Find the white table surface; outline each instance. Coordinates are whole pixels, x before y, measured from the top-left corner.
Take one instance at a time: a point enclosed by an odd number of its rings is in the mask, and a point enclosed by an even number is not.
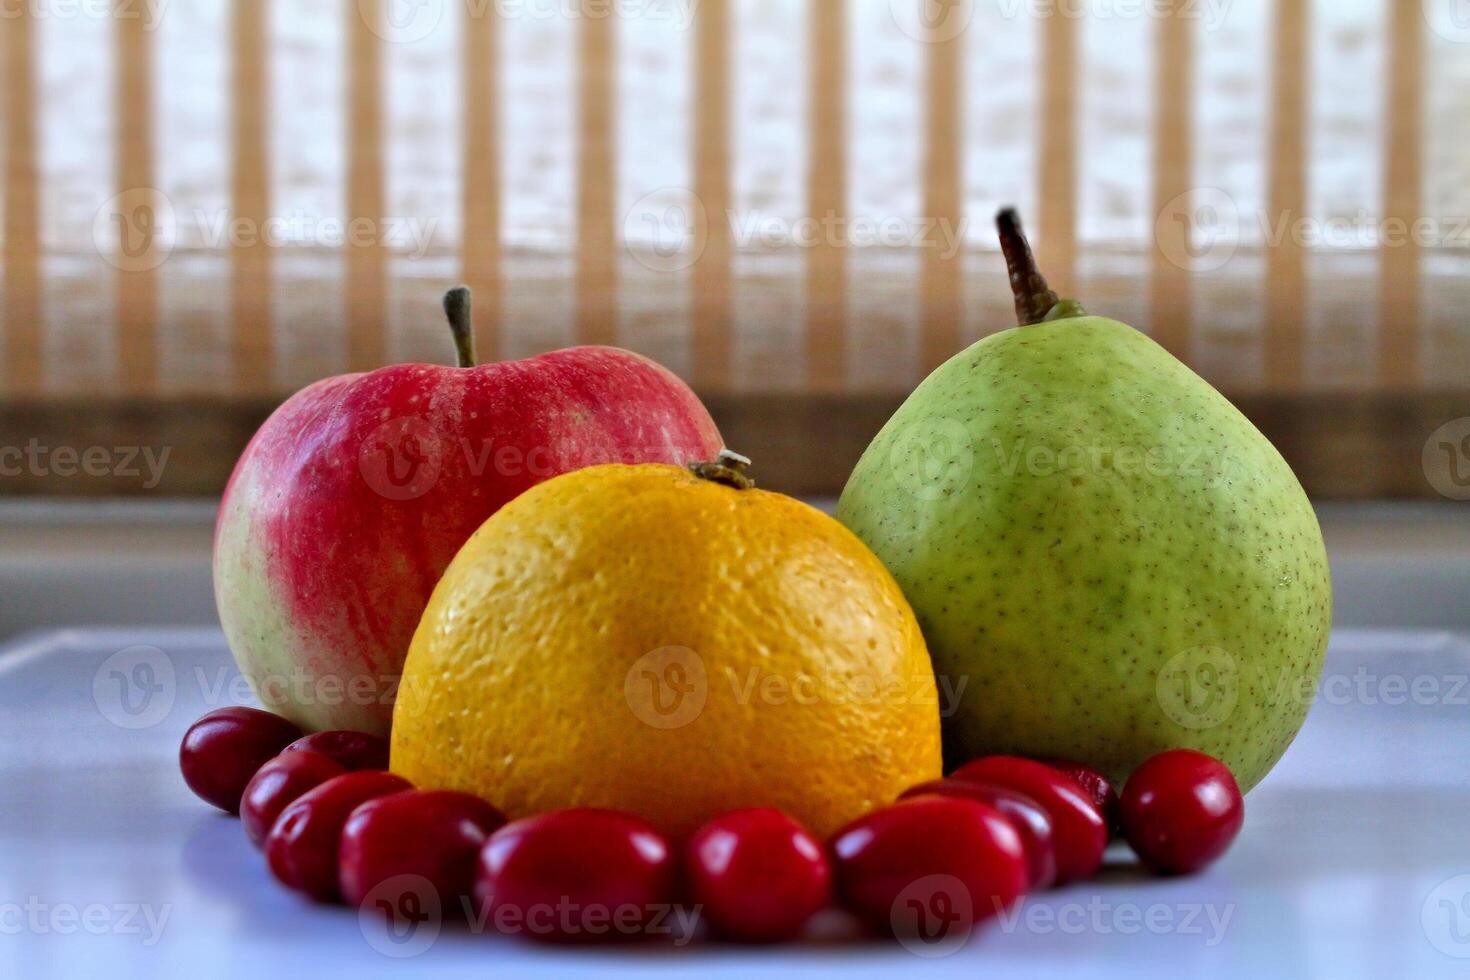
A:
[[[827,938],[769,950],[706,943],[584,949],[549,948],[445,929],[412,956],[366,932],[351,911],[309,905],[275,885],[236,823],[193,798],[178,776],[175,751],[182,732],[201,712],[235,700],[233,667],[218,632],[207,630],[85,630],[32,634],[0,649],[0,978],[165,977],[600,976],[888,975],[909,969],[943,977],[1422,977],[1470,975],[1470,637],[1446,633],[1342,632],[1333,638],[1326,678],[1307,725],[1282,763],[1248,799],[1245,829],[1230,854],[1201,877],[1149,879],[1123,864],[1093,881],[1032,897],[1010,923],[991,923],[951,956],[923,959],[895,943]]]

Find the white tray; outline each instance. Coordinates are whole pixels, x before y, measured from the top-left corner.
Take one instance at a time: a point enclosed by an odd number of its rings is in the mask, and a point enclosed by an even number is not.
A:
[[[1272,776],[1248,798],[1245,830],[1228,856],[1203,876],[1173,880],[1149,879],[1121,862],[1098,880],[1030,898],[1016,919],[988,925],[954,955],[925,959],[895,943],[831,938],[767,950],[706,943],[554,950],[491,936],[444,930],[431,942],[387,945],[381,933],[367,934],[349,910],[311,906],[275,885],[237,824],[193,798],[177,774],[176,751],[181,733],[199,713],[232,700],[236,676],[220,635],[213,631],[84,631],[35,633],[0,649],[0,977],[34,980],[81,977],[442,976],[650,976],[686,972],[706,978],[753,974],[874,976],[919,969],[927,976],[1306,977],[1470,975],[1470,637],[1440,633],[1343,632],[1334,638],[1325,682],[1304,732]]]

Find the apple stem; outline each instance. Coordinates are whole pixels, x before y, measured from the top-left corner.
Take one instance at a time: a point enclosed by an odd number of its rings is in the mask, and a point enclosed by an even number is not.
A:
[[[748,472],[751,462],[749,458],[728,449],[722,449],[714,461],[699,461],[689,463],[689,469],[699,478],[716,482],[741,490],[753,488],[756,484]]]
[[[443,298],[443,306],[453,337],[456,353],[457,366],[463,368],[474,367],[476,363],[475,342],[472,320],[471,290],[464,285],[447,290]]]
[[[1006,263],[1019,324],[1023,326],[1043,322],[1061,301],[1057,293],[1051,289],[1039,269],[1023,230],[1018,213],[1014,208],[1007,207],[997,213],[996,222],[1001,247]],[[1066,301],[1068,305],[1065,316],[1083,316],[1082,308],[1073,301]]]

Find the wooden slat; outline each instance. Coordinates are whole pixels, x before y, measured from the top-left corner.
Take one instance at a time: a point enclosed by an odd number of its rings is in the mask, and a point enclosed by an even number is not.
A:
[[[119,399],[104,397],[11,399],[0,414],[0,445],[16,446],[35,438],[41,445],[96,444],[171,448],[158,486],[143,486],[149,471],[141,459],[135,468],[100,478],[78,471],[66,476],[14,468],[0,475],[0,494],[95,496],[99,495],[218,496],[239,453],[278,401],[264,395],[228,401],[212,398]],[[1470,391],[1269,394],[1226,390],[1225,395],[1278,447],[1313,499],[1424,498],[1444,502],[1424,476],[1421,457],[1426,434],[1463,411]],[[787,493],[834,497],[873,436],[904,399],[905,392],[820,394],[801,392],[765,392],[757,394],[713,394],[705,400],[726,441],[758,459],[760,486]],[[1362,466],[1364,460],[1381,460],[1379,466]]]
[[[1380,246],[1381,309],[1377,375],[1382,386],[1392,389],[1410,388],[1420,380],[1421,312],[1420,287],[1420,246],[1411,230],[1422,212],[1422,196],[1423,23],[1416,3],[1390,3],[1389,55],[1386,99],[1387,121],[1384,132],[1383,209],[1386,230],[1397,234],[1397,240],[1384,239]]]
[[[695,11],[693,128],[694,132],[694,196],[705,212],[706,238],[704,249],[692,268],[693,290],[692,381],[700,391],[721,390],[729,385],[732,353],[731,237],[727,212],[731,205],[730,104],[730,16],[728,0],[703,0]]]
[[[5,374],[7,395],[41,390],[42,386],[42,327],[40,302],[39,191],[38,187],[35,106],[36,99],[34,47],[35,39],[34,15],[30,4],[17,4],[6,21],[3,101],[5,130],[3,279]]]
[[[347,221],[368,221],[373,229],[372,242],[346,245],[346,307],[348,322],[348,361],[350,370],[368,370],[381,366],[387,357],[386,330],[387,258],[378,233],[383,227],[385,200],[383,153],[381,18],[385,15],[382,4],[364,4],[351,0],[345,3],[348,29]]]
[[[1150,336],[1176,356],[1187,357],[1191,328],[1190,272],[1175,261],[1185,254],[1190,243],[1192,208],[1177,206],[1177,200],[1192,187],[1192,118],[1193,83],[1192,48],[1196,19],[1180,15],[1185,0],[1170,0],[1170,8],[1157,20],[1156,53],[1153,215],[1164,217],[1156,222],[1150,289]]]
[[[1272,107],[1269,172],[1269,214],[1273,228],[1306,215],[1306,104],[1308,17],[1308,0],[1277,0],[1272,75]],[[1267,248],[1266,316],[1264,349],[1266,386],[1272,391],[1294,391],[1300,386],[1304,361],[1304,309],[1306,298],[1304,255],[1302,245],[1289,234]]]
[[[117,0],[115,105],[117,142],[117,191],[124,205],[123,223],[119,228],[122,248],[131,249],[138,230],[128,228],[129,223],[149,217],[134,209],[147,209],[154,185],[152,67],[151,36],[146,19],[139,16],[125,16],[132,0]],[[159,310],[159,291],[156,267],[158,242],[150,226],[135,245],[145,250],[135,261],[124,251],[116,276],[118,372],[124,391],[149,392],[156,388],[158,377],[157,327]]]
[[[473,291],[474,318],[482,361],[497,359],[501,284],[500,211],[501,179],[499,125],[498,45],[499,21],[494,5],[464,5],[462,67],[464,134],[461,193],[463,222],[462,279]]]
[[[846,0],[825,0],[811,5],[809,49],[810,125],[810,161],[807,193],[809,214],[823,227],[844,228],[847,208],[846,149]],[[826,236],[807,252],[806,311],[806,370],[809,388],[819,391],[839,390],[845,381],[847,251],[841,242],[825,241]]]
[[[950,235],[958,234],[963,225],[963,199],[961,169],[961,112],[963,32],[957,36],[925,44],[927,54],[925,158],[923,176],[923,220],[948,225],[949,235],[934,233],[923,247],[921,279],[920,371],[926,373],[956,352],[960,345],[963,304],[963,247],[952,256],[944,250]]]
[[[1037,241],[1036,253],[1041,269],[1055,290],[1064,296],[1075,295],[1077,187],[1076,143],[1077,69],[1076,17],[1056,15],[1041,18],[1041,53],[1036,69],[1041,101],[1037,163],[1038,201]]]
[[[268,109],[266,35],[268,4],[257,0],[234,0],[232,20],[233,71],[232,82],[233,114],[230,151],[233,168],[231,183],[231,213],[234,218],[262,228],[270,213]],[[232,366],[236,391],[257,391],[270,386],[273,352],[271,307],[272,285],[270,248],[262,241],[239,240],[230,247]]]
[[[615,132],[616,90],[616,17],[583,15],[579,27],[579,139],[577,193],[578,228],[577,237],[576,329],[580,344],[614,344],[617,340],[617,231],[615,221],[617,176]]]

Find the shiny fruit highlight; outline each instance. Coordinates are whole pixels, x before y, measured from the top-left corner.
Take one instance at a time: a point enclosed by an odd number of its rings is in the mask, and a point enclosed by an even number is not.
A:
[[[342,831],[352,810],[371,799],[410,789],[411,785],[401,777],[382,771],[347,772],[317,786],[292,802],[282,811],[267,837],[265,849],[271,871],[281,883],[320,902],[331,902],[340,899],[338,857]]]
[[[340,891],[346,903],[354,907],[371,904],[393,918],[401,914],[433,914],[457,919],[469,911],[478,854],[491,833],[506,822],[500,811],[479,797],[453,791],[415,790],[381,796],[363,803],[351,812],[343,829],[338,850]]]
[[[211,711],[194,722],[184,734],[179,751],[180,770],[187,785],[200,798],[231,814],[238,814],[242,793],[260,766],[302,735],[296,724],[269,712],[249,707],[233,706]]]
[[[1181,749],[1163,752],[1147,760],[1129,776],[1121,801],[1123,832],[1130,845],[1148,867],[1162,874],[1187,874],[1201,870],[1224,854],[1242,827],[1244,816],[1243,798],[1233,774],[1221,761],[1197,751]]]
[[[971,800],[942,796],[920,796],[871,812],[843,828],[831,841],[839,900],[873,931],[931,937],[940,929],[961,938],[979,922],[1009,908],[1025,890],[1027,868],[1023,842],[1009,820],[993,807]]]
[[[480,853],[474,894],[481,916],[488,927],[538,941],[572,943],[616,941],[640,936],[660,912],[667,912],[675,898],[676,881],[674,863],[667,841],[648,823],[629,814],[604,809],[578,808],[551,812],[512,822],[493,833]]]
[[[1014,756],[988,756],[968,762],[953,773],[952,778],[1007,787],[1029,796],[1046,809],[1053,822],[1057,860],[1057,880],[1059,884],[1091,877],[1100,867],[1108,840],[1108,831],[1101,813],[1088,795],[1073,779],[1042,763]]]
[[[796,936],[808,920],[828,902],[831,890],[831,867],[824,847],[802,825],[773,808],[750,808],[723,814],[701,827],[689,840],[685,852],[685,874],[691,901],[698,905],[716,933],[732,940],[760,943],[782,941]]]

